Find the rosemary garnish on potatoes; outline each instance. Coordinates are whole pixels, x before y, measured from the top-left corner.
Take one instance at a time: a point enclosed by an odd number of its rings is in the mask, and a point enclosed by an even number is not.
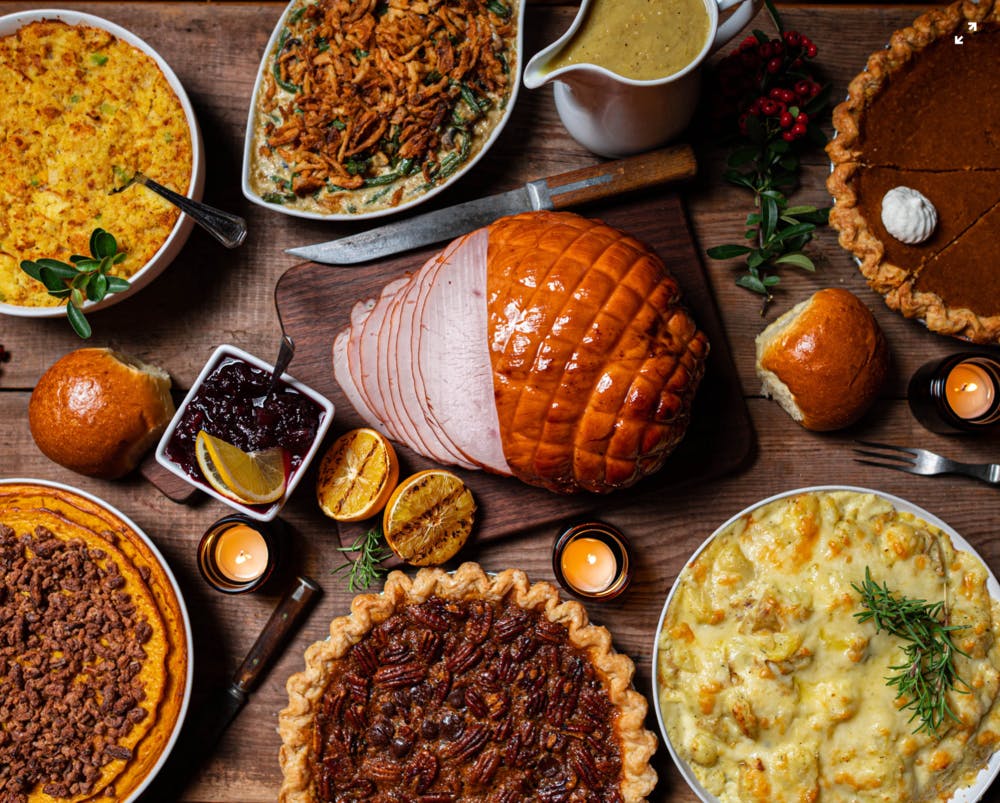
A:
[[[886,685],[897,688],[896,700],[905,699],[902,709],[913,711],[910,722],[919,718],[921,724],[913,731],[934,733],[947,718],[959,722],[959,718],[949,706],[947,696],[950,691],[965,693],[959,686],[969,687],[958,675],[954,665],[955,653],[969,657],[951,640],[951,633],[966,626],[942,623],[947,620],[944,600],[932,603],[893,594],[884,583],[880,586],[872,580],[867,566],[863,585],[852,584],[866,610],[853,614],[861,622],[874,621],[877,634],[883,630],[907,641],[903,648],[905,662],[889,667],[895,674],[886,677]]]
[[[50,295],[67,301],[67,318],[74,331],[82,338],[89,338],[93,332],[84,315],[82,308],[86,300],[97,302],[103,299],[110,293],[121,292],[129,288],[130,282],[120,277],[108,274],[109,269],[125,259],[125,253],[119,252],[115,236],[98,227],[91,234],[89,245],[91,256],[74,255],[70,256],[70,264],[49,258],[21,262],[20,267],[28,275],[44,284]]]
[[[349,559],[342,565],[331,571],[331,574],[335,574],[348,569],[348,589],[352,592],[365,590],[376,580],[385,574],[385,570],[380,564],[392,554],[386,547],[381,527],[376,525],[359,537],[351,546],[339,547],[338,551],[347,554],[356,553],[356,557]]]

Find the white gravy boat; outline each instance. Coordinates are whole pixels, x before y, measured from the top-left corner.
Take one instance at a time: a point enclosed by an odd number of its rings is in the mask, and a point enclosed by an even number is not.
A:
[[[592,0],[582,0],[581,6],[572,24],[563,36],[534,56],[525,67],[523,84],[532,90],[552,81],[556,107],[564,126],[574,139],[589,150],[599,155],[616,158],[649,150],[670,140],[686,128],[696,108],[699,85],[699,66],[709,54],[729,41],[752,19],[762,4],[762,0],[703,0],[709,17],[709,32],[702,50],[686,67],[663,78],[648,80],[629,79],[595,64],[572,64],[552,70],[551,65],[582,24]],[[726,21],[719,23],[719,13],[738,5]]]

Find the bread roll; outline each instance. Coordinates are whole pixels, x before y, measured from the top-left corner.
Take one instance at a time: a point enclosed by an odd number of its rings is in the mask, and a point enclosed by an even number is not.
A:
[[[148,449],[156,443],[174,414],[169,375],[160,369],[127,355],[102,348],[84,348],[67,354],[50,367],[38,382],[29,402],[29,423],[32,435],[39,448],[49,459],[80,474],[109,479],[120,477],[133,469]]]
[[[764,395],[775,399],[794,419],[810,430],[825,431],[843,428],[857,421],[875,401],[887,373],[889,357],[884,335],[870,311],[857,297],[847,290],[833,288],[819,291],[778,318],[756,338],[756,367]]]

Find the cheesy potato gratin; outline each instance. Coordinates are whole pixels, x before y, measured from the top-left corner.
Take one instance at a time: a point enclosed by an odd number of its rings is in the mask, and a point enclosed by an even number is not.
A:
[[[54,19],[27,24],[14,34],[0,38],[0,84],[3,88],[0,122],[0,301],[21,306],[53,306],[61,301],[48,295],[43,285],[20,270],[20,261],[53,258],[65,261],[73,254],[88,254],[91,232],[99,226],[113,234],[127,257],[111,272],[127,279],[144,266],[165,242],[178,219],[178,210],[160,197],[138,186],[113,196],[108,194],[115,184],[113,166],[140,171],[180,193],[188,192],[192,169],[192,147],[188,123],[180,101],[154,59],[105,30],[85,25],[70,26]]]
[[[998,620],[1000,607],[987,593],[987,571],[975,556],[955,549],[947,534],[874,495],[848,491],[806,493],[778,499],[752,511],[721,531],[680,575],[659,636],[658,683],[661,714],[670,742],[706,789],[723,801],[813,802],[852,801],[938,801],[972,782],[1000,741]],[[947,718],[936,733],[915,732],[920,723],[885,682],[893,667],[906,663],[901,640],[854,616],[865,609],[854,586],[864,583],[866,566],[877,584],[884,584],[896,595],[943,604],[947,623],[964,626],[950,635],[967,657],[955,656],[956,673],[967,685],[949,693],[948,702],[960,721]]]

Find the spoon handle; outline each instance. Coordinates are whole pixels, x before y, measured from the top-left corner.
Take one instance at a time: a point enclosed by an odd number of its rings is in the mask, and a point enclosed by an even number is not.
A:
[[[178,207],[227,248],[234,248],[243,243],[247,233],[246,222],[243,218],[208,205],[188,198],[169,189],[142,174],[137,174],[136,181],[140,183]]]
[[[295,344],[293,339],[283,331],[278,355],[276,359],[270,382],[267,390],[266,397],[269,397],[277,387],[281,377],[290,363],[295,353]]]

